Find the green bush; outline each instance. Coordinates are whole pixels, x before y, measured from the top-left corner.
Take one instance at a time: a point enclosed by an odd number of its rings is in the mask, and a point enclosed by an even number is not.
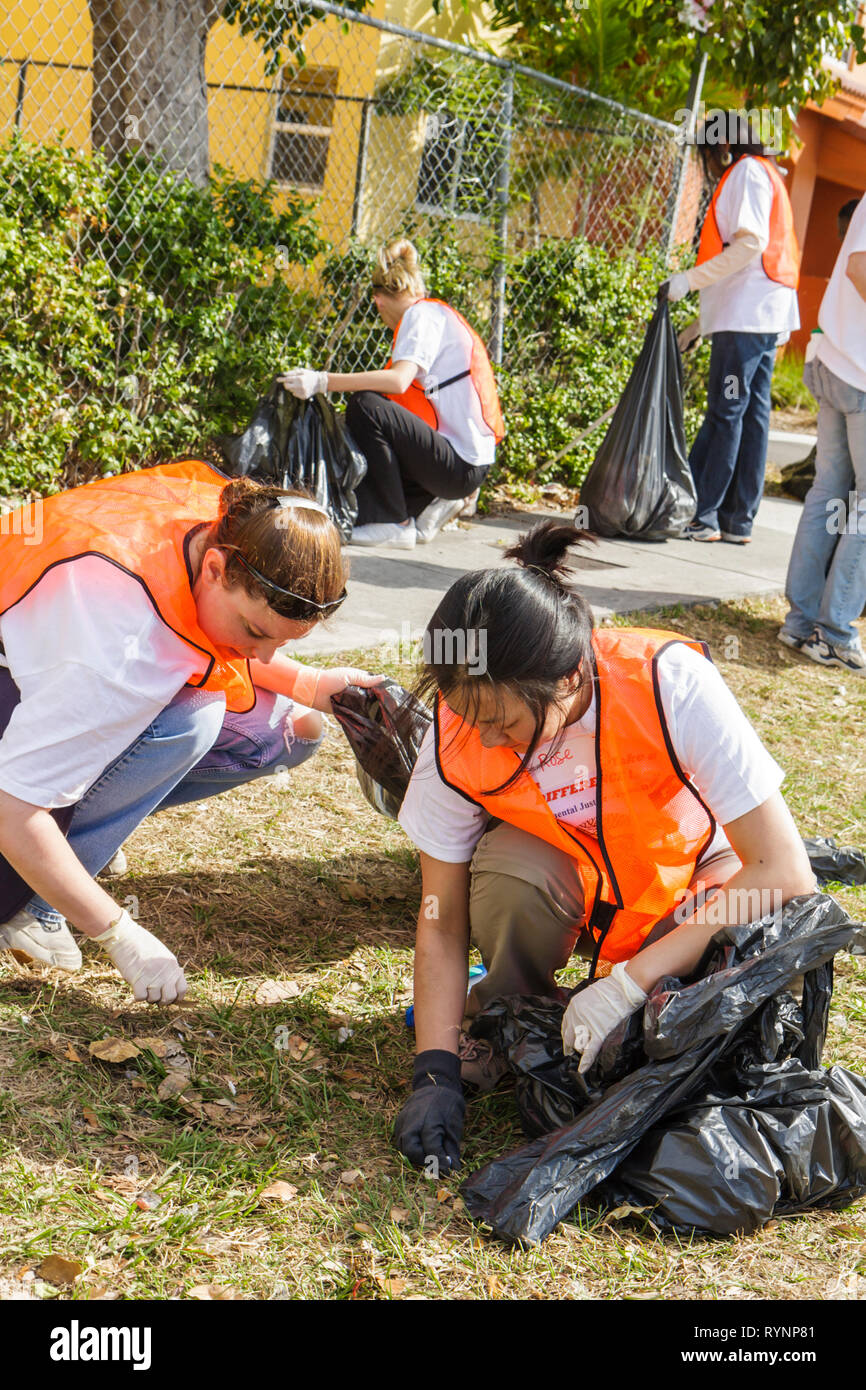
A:
[[[15,136],[0,154],[0,494],[43,491],[202,446],[212,434],[237,427],[248,415],[274,367],[307,347],[298,326],[315,317],[309,298],[290,289],[279,270],[294,263],[306,263],[323,248],[306,203],[296,199],[282,212],[274,211],[272,186],[234,179],[219,169],[205,189],[138,156],[107,166],[100,155],[83,156],[60,147],[30,145]]]
[[[780,355],[776,361],[771,382],[771,399],[774,409],[799,409],[813,413],[817,412],[817,402],[803,381],[804,356],[791,349]]]
[[[549,241],[515,259],[509,269],[505,354],[509,369],[500,373],[500,388],[509,431],[498,453],[496,476],[544,483],[554,480],[577,486],[583,479],[604,436],[604,427],[597,428],[558,463],[551,462],[569,441],[618,402],[643,343],[646,327],[655,307],[657,287],[664,274],[651,258],[617,258],[584,239]],[[694,434],[703,409],[703,377],[692,368],[685,373],[687,434]],[[676,328],[692,318],[695,308],[679,304],[671,307]]]
[[[369,294],[372,250],[354,241],[343,255],[328,249],[320,239],[309,204],[298,198],[277,212],[271,186],[236,179],[218,168],[206,189],[137,156],[111,164],[58,147],[29,145],[16,137],[0,149],[0,494],[42,492],[206,446],[214,435],[242,429],[276,368],[298,362],[341,370],[385,364],[392,343]],[[598,429],[556,465],[551,460],[576,434],[617,402],[639,351],[662,271],[649,259],[616,258],[583,239],[546,242],[508,258],[504,361],[498,378],[509,434],[498,452],[495,479],[580,484],[604,434]],[[443,218],[402,228],[417,244],[431,295],[452,304],[486,337],[491,327],[491,274],[498,250],[493,239],[461,240]],[[703,413],[708,347],[686,367],[686,425],[691,438]],[[291,287],[281,269],[307,265],[321,253],[319,297]],[[692,317],[696,308],[685,301],[672,307],[677,327]]]

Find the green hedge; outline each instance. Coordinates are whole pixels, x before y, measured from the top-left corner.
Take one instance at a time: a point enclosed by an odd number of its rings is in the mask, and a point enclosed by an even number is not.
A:
[[[28,144],[16,137],[0,149],[0,495],[47,492],[87,478],[145,464],[187,449],[205,450],[212,436],[242,428],[273,373],[291,361],[336,368],[383,363],[391,343],[369,295],[370,249],[355,243],[342,255],[329,250],[319,236],[312,205],[297,197],[281,212],[274,211],[272,186],[234,179],[220,169],[204,189],[137,156],[112,164],[59,147]],[[504,370],[499,375],[509,434],[499,452],[495,478],[580,483],[602,437],[599,431],[554,468],[549,462],[574,434],[617,401],[639,349],[661,273],[649,260],[616,259],[583,240],[549,241],[509,260]],[[405,229],[417,242],[431,293],[455,305],[485,334],[490,328],[490,275],[495,249],[461,252],[451,226],[442,225]],[[324,251],[321,300],[288,285],[280,269],[305,264]],[[705,369],[691,372],[686,414],[691,434],[701,413]],[[673,306],[678,324],[695,310]]]
[[[244,419],[289,341],[294,352],[307,349],[297,326],[313,317],[313,306],[288,288],[274,260],[305,262],[323,247],[306,205],[299,200],[283,213],[274,213],[270,188],[217,173],[207,190],[137,157],[107,167],[99,155],[85,157],[59,147],[29,145],[16,138],[0,150],[0,493],[52,490],[68,480],[117,471],[171,454]]]

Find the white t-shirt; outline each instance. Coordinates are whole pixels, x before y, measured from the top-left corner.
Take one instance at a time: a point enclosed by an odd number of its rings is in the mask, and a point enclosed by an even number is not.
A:
[[[486,466],[494,462],[495,436],[483,418],[479,398],[469,376],[465,376],[437,391],[438,385],[469,369],[472,349],[471,335],[454,313],[442,305],[423,300],[407,308],[400,322],[392,354],[392,361],[411,361],[420,368],[417,378],[418,384],[430,395],[439,419],[439,431],[463,461],[471,465]]]
[[[725,848],[729,842],[720,827],[764,803],[780,787],[784,774],[763,745],[714,664],[682,643],[665,650],[658,660],[659,691],[673,748],[681,767],[712,812],[719,827],[703,858]],[[399,822],[417,848],[442,862],[468,863],[487,824],[489,815],[442,781],[435,762],[432,728],[426,735],[399,814]],[[539,746],[529,770],[557,819],[585,833],[596,836],[596,704],[595,695],[583,718],[568,727],[565,739]]]
[[[0,639],[6,651],[0,662],[7,666],[22,696],[0,740],[0,789],[24,801],[48,809],[76,804],[105,768],[148,727],[192,676],[204,674],[208,661],[169,629],[157,615],[140,582],[102,557],[88,556],[52,567],[23,599],[0,617]]]
[[[722,331],[788,334],[800,326],[796,291],[772,280],[764,272],[761,256],[757,256],[741,270],[700,291],[700,325],[703,336]],[[756,158],[745,156],[740,158],[725,179],[715,206],[716,220],[723,243],[730,243],[737,231],[750,231],[758,238],[763,253],[769,242],[773,187],[769,173]]]
[[[861,391],[866,391],[866,303],[846,274],[848,259],[851,254],[866,251],[866,197],[862,197],[854,212],[819,310],[819,325],[823,332],[818,338],[817,356],[835,375]]]

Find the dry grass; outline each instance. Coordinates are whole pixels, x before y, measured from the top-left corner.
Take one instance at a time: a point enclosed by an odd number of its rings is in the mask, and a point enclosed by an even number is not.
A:
[[[419,889],[415,854],[398,827],[371,812],[356,785],[348,746],[336,730],[315,762],[295,773],[146,821],[127,846],[132,870],[115,891],[139,898],[142,920],[157,930],[190,967],[192,991],[182,1008],[158,1010],[132,1003],[120,978],[87,946],[83,972],[72,978],[22,969],[0,955],[0,1290],[59,1294],[35,1272],[51,1251],[81,1263],[83,1273],[58,1296],[151,1299],[188,1296],[374,1298],[849,1298],[866,1293],[865,1205],[776,1222],[748,1239],[689,1241],[655,1234],[642,1220],[599,1220],[580,1213],[538,1249],[506,1250],[467,1220],[455,1180],[437,1187],[407,1168],[389,1146],[390,1124],[405,1094],[412,1044],[402,1018],[411,990],[413,923]],[[788,770],[787,794],[801,828],[866,845],[866,690],[851,677],[817,668],[778,647],[779,602],[759,601],[665,614],[664,624],[708,639],[719,664],[771,751]],[[842,956],[827,1057],[862,1072],[866,1063],[866,966]],[[191,1063],[192,1083],[181,1098],[158,1099],[166,1064],[151,1049],[121,1065],[93,1061],[88,1044],[103,1036],[180,1038]],[[506,1092],[470,1106],[465,1157],[468,1168],[520,1141],[513,1103]],[[268,1007],[255,999],[266,980],[297,983],[299,995]],[[853,916],[862,916],[866,889],[837,894]],[[277,1178],[293,1186],[286,1202],[261,1196]]]

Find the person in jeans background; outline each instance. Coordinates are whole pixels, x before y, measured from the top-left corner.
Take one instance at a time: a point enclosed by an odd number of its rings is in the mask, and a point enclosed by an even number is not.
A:
[[[728,112],[728,141],[715,145],[701,144],[709,171],[720,178],[703,225],[696,267],[672,277],[662,288],[673,302],[699,289],[701,335],[712,338],[706,414],[688,458],[697,490],[697,512],[688,532],[692,540],[744,544],[750,540],[753,522],[762,496],[771,405],[770,386],[777,345],[800,325],[797,298],[799,259],[789,198],[780,171],[764,154],[764,146],[750,135],[747,119]],[[709,122],[702,133],[704,140],[715,131]]]
[[[855,674],[866,673],[866,657],[855,624],[866,602],[866,519],[860,501],[866,497],[866,198],[854,212],[819,310],[819,333],[812,336],[803,379],[819,403],[815,481],[806,496],[793,547],[785,584],[790,609],[778,634],[779,641],[822,665],[841,666]]]
[[[409,547],[432,540],[442,527],[459,514],[485,478],[504,430],[491,363],[480,337],[461,315],[444,302],[427,297],[415,247],[408,240],[399,240],[380,250],[372,276],[372,292],[378,313],[394,334],[392,356],[384,369],[346,374],[293,368],[282,379],[288,390],[301,399],[330,390],[350,392],[345,423],[368,462],[367,474],[357,488],[358,516],[350,544]]]

